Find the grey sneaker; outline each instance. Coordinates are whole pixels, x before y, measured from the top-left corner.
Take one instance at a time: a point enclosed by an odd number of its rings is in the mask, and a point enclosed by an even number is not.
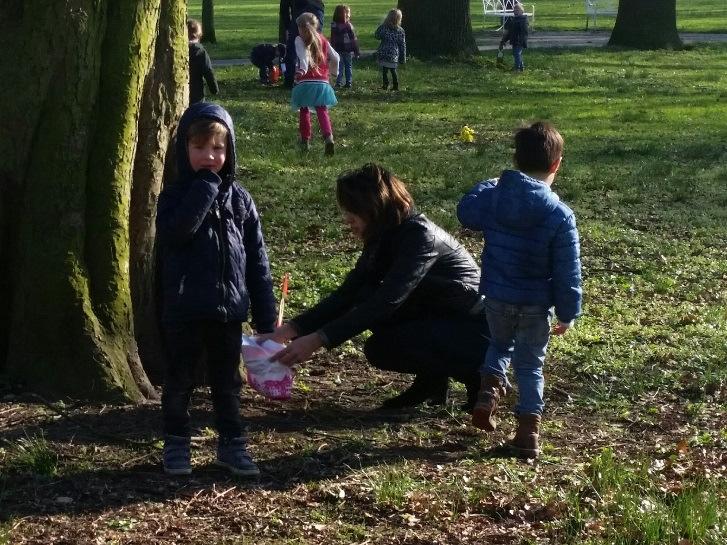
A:
[[[235,475],[242,476],[259,476],[260,472],[259,468],[253,461],[247,449],[247,444],[245,438],[241,437],[233,438],[224,438],[220,437],[218,444],[216,464],[226,468]]]
[[[188,475],[192,473],[190,447],[190,438],[170,435],[164,437],[163,460],[163,468],[165,473],[171,475]]]
[[[300,141],[299,139],[299,146],[301,151],[305,153],[309,152],[311,147],[310,140],[301,139]]]

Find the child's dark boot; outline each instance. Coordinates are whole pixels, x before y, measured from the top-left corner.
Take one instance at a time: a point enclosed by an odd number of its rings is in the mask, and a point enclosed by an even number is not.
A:
[[[333,156],[335,153],[335,145],[334,140],[332,135],[330,135],[325,138],[325,143],[324,152],[326,156]]]
[[[260,472],[258,467],[254,462],[250,454],[247,449],[247,443],[245,437],[226,438],[220,437],[218,443],[216,464],[226,468],[235,475],[254,477],[259,476]]]
[[[538,457],[539,453],[539,431],[541,420],[541,416],[537,414],[522,414],[518,416],[518,426],[514,437],[509,441],[507,445],[516,456],[520,458],[533,459]]]
[[[170,435],[166,435],[164,439],[163,458],[163,468],[165,473],[171,475],[188,475],[192,473],[190,446],[190,438]]]
[[[495,431],[497,424],[495,416],[500,401],[507,393],[507,387],[504,379],[496,375],[490,374],[485,374],[482,377],[478,398],[473,410],[472,417],[472,424],[476,427],[489,432]]]

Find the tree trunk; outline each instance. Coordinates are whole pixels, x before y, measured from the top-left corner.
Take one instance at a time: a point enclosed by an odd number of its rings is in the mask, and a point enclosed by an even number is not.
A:
[[[439,55],[472,55],[478,52],[472,32],[469,0],[398,0],[398,6],[403,14],[402,25],[406,31],[407,45],[407,50],[411,55],[419,57],[429,57]]]
[[[617,17],[608,45],[642,49],[675,49],[683,47],[676,26],[676,0],[620,0]]]
[[[217,43],[214,22],[214,0],[203,0],[202,5],[202,26],[203,33],[201,41],[205,43]]]
[[[188,52],[185,22],[186,16],[184,0],[162,0],[154,60],[155,69],[147,75],[142,100],[138,126],[139,132],[134,166],[130,215],[130,277],[135,336],[143,366],[152,383],[161,385],[165,363],[165,354],[159,326],[160,322],[156,284],[155,249],[155,224],[157,199],[160,192],[166,164],[173,168],[174,164],[171,127],[175,126],[188,100],[188,75],[185,69]]]
[[[9,375],[34,390],[55,395],[108,400],[139,400],[156,396],[141,365],[133,330],[129,273],[130,263],[130,207],[133,170],[140,119],[155,115],[140,108],[146,79],[153,67],[156,37],[162,8],[159,1],[70,0],[65,2],[27,1],[2,4],[0,18],[15,29],[3,35],[1,47],[20,63],[2,63],[2,79],[20,91],[8,94],[0,104],[0,236],[2,311],[3,361]],[[178,29],[170,34],[184,32],[179,14],[184,8],[184,0],[168,0],[161,3]],[[177,38],[173,58],[182,74],[186,74],[186,44]],[[168,128],[176,122],[177,106],[166,109],[167,118],[160,122]]]

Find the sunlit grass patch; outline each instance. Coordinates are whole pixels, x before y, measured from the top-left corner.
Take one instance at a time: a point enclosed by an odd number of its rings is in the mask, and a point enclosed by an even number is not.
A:
[[[6,442],[4,466],[9,470],[16,472],[29,473],[41,476],[53,476],[57,474],[59,466],[59,456],[44,436],[40,435],[22,437],[13,442]]]
[[[727,514],[723,503],[727,488],[722,480],[711,481],[702,474],[689,475],[665,471],[663,467],[681,468],[674,458],[628,463],[617,458],[612,449],[605,449],[593,459],[587,470],[588,486],[578,492],[572,491],[566,495],[567,516],[556,524],[568,543],[587,542],[591,543],[640,544],[655,545],[665,543],[677,543],[687,539],[690,544],[718,544],[727,538]]]

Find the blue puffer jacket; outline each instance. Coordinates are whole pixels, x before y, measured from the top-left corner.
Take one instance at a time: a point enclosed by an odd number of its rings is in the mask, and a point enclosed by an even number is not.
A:
[[[465,227],[483,232],[485,241],[482,257],[482,275],[479,290],[487,297],[512,304],[554,306],[557,318],[562,322],[570,322],[581,313],[581,276],[579,238],[573,213],[547,185],[516,170],[505,170],[500,178],[479,183],[460,201],[457,210],[459,220]]]
[[[246,190],[234,182],[235,144],[232,120],[227,112],[218,105],[202,102],[190,106],[180,119],[176,147],[179,178],[173,183],[166,184],[159,198],[156,226],[161,257],[163,297],[163,321],[172,322],[199,320],[246,321],[251,305],[254,325],[258,332],[273,331],[276,313],[268,260],[259,217],[252,198]],[[187,152],[187,132],[192,122],[200,118],[211,118],[225,125],[228,131],[227,159],[219,175],[208,170],[192,171]]]

